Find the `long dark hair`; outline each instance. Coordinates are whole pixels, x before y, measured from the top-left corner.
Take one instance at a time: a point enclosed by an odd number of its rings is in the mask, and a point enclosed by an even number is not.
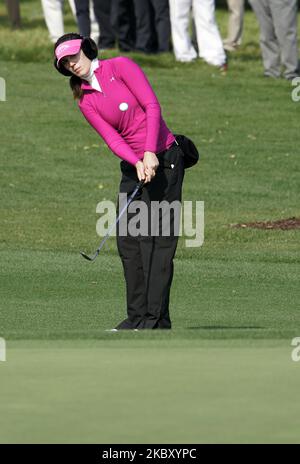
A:
[[[73,93],[74,99],[78,99],[82,97],[83,92],[81,88],[82,79],[80,77],[76,76],[70,71],[65,68],[62,64],[57,65],[57,59],[55,55],[55,51],[58,46],[62,43],[68,41],[78,39],[82,39],[81,49],[87,57],[91,60],[97,58],[98,54],[98,49],[96,43],[90,38],[84,37],[77,33],[67,33],[60,37],[57,41],[54,46],[54,65],[57,71],[66,76],[70,76],[70,80],[69,82]]]

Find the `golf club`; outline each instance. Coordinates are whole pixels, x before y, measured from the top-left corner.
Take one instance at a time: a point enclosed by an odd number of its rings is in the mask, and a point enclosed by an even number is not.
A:
[[[121,211],[116,221],[109,229],[107,233],[101,242],[94,255],[93,256],[89,256],[85,253],[84,252],[80,252],[81,255],[86,259],[90,261],[94,261],[99,254],[100,251],[106,241],[110,235],[112,231],[117,225],[120,220],[120,219],[137,193],[139,189],[143,187],[145,180],[142,180],[138,182],[138,183],[126,204]]]

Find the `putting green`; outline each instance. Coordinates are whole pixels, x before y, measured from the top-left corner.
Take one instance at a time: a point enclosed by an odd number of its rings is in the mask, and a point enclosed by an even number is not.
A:
[[[0,363],[0,420],[0,442],[43,443],[259,443],[299,442],[299,427],[300,407],[297,399],[300,379],[300,364],[291,360],[290,341],[217,341],[197,341],[186,343],[167,341],[139,341],[139,333],[131,333],[131,340],[121,341],[116,333],[111,335],[110,341],[59,341],[45,342],[21,341],[8,343],[6,363]]]

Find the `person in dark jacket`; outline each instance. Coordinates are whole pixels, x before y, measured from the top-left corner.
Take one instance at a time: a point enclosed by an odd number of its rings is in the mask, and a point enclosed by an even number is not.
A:
[[[136,21],[136,49],[145,53],[158,52],[168,52],[170,49],[170,40],[171,30],[170,21],[169,4],[168,0],[134,0],[134,4]]]

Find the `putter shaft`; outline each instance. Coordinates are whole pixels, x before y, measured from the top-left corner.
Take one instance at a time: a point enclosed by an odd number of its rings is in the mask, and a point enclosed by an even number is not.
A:
[[[139,189],[143,187],[145,180],[141,180],[137,185],[134,190],[126,204],[121,211],[116,221],[110,228],[105,236],[102,240],[94,255],[90,257],[84,252],[80,252],[81,256],[90,261],[94,261],[97,257],[98,256],[101,249],[115,227],[116,227],[122,216],[127,209],[129,205],[130,204],[137,193]]]

